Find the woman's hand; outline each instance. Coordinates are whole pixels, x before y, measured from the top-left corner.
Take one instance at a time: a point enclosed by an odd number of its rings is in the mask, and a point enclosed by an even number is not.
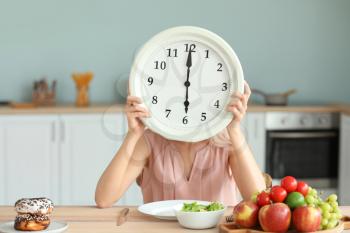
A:
[[[230,135],[236,134],[237,132],[240,133],[240,123],[243,118],[245,115],[247,108],[248,101],[251,94],[251,91],[249,86],[247,82],[245,80],[244,85],[244,93],[242,94],[236,93],[232,95],[232,99],[230,103],[227,107],[227,111],[232,112],[233,114],[233,118],[229,125],[228,124],[227,129]]]
[[[144,131],[145,127],[143,123],[140,118],[143,117],[147,117],[151,116],[147,109],[139,105],[142,103],[142,102],[140,98],[135,96],[128,96],[127,99],[126,112],[128,123],[128,132],[141,137]]]

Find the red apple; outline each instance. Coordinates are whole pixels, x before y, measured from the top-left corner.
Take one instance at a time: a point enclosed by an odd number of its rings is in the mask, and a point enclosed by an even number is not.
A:
[[[287,231],[290,225],[291,219],[291,213],[290,209],[286,204],[282,203],[275,203],[270,205],[266,205],[261,208],[259,212],[259,222],[261,226],[264,231],[273,232],[278,232],[282,233]]]
[[[269,194],[266,192],[265,191],[261,192],[260,194],[258,194],[257,199],[257,203],[260,207],[261,206],[267,205],[271,203]]]
[[[298,231],[301,232],[313,232],[318,230],[320,225],[321,219],[321,213],[320,209],[312,207],[304,206],[302,207],[298,207],[293,211],[292,220],[293,224]]]
[[[237,205],[236,205],[233,211],[233,214],[235,221],[239,226],[247,228],[253,227],[257,225],[257,223],[259,208],[257,204],[252,201],[242,201]]]

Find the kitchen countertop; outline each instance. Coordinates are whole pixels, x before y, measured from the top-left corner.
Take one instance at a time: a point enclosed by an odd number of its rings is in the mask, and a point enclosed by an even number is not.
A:
[[[337,104],[333,106],[338,109],[338,111],[345,114],[350,116],[350,104]]]
[[[91,114],[95,113],[114,112],[120,112],[124,111],[124,107],[126,107],[122,104],[94,104],[88,107],[76,107],[75,105],[71,104],[65,104],[61,105],[44,107],[22,108],[15,108],[8,106],[1,106],[0,109],[0,115],[15,114],[71,114]]]
[[[219,232],[218,228],[202,230],[188,230],[180,227],[176,221],[160,220],[143,214],[137,211],[137,207],[133,206],[129,206],[130,210],[128,221],[120,226],[116,226],[116,219],[119,213],[125,206],[118,206],[106,209],[98,209],[94,207],[70,206],[62,207],[60,206],[55,208],[52,216],[52,220],[61,221],[65,221],[69,223],[68,233],[79,232],[87,232],[85,233],[94,232],[102,232],[106,233],[113,232],[150,232],[154,233],[161,232],[173,233],[186,232],[217,233]],[[16,214],[12,206],[0,206],[0,222],[8,221],[12,221]],[[344,215],[350,215],[350,206],[340,207]],[[224,215],[229,215],[233,209],[229,207]],[[346,233],[350,233],[350,229],[343,232]]]
[[[60,105],[49,107],[22,108],[13,108],[8,106],[6,107],[4,106],[0,107],[0,115],[15,114],[79,114],[88,114],[108,112],[110,113],[115,112],[120,112],[124,111],[125,104],[94,104],[88,107],[76,107],[72,104],[67,104],[65,105]],[[279,106],[272,106],[258,105],[252,104],[248,106],[248,112],[341,112],[350,115],[350,104],[342,104],[320,105],[301,105]]]

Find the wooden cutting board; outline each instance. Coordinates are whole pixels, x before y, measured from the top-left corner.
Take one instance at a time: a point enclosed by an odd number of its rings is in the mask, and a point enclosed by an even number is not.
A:
[[[219,225],[219,232],[222,233],[266,233],[261,228],[249,229],[239,228],[239,226],[234,222],[230,223],[223,223]],[[315,233],[340,233],[344,230],[350,229],[350,217],[345,216],[342,220],[338,226],[332,229],[326,230],[318,231]],[[298,231],[294,230],[291,230],[286,233],[295,233]]]

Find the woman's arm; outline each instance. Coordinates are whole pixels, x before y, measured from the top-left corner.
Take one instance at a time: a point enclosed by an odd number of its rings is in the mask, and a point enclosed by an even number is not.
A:
[[[128,97],[126,111],[128,122],[129,130],[122,145],[102,175],[97,185],[95,195],[95,201],[98,207],[103,208],[109,207],[119,200],[120,198],[129,186],[141,172],[146,163],[150,152],[145,140],[142,136],[144,132],[144,126],[138,117],[149,117],[148,112],[143,108],[136,105],[140,103],[140,99],[133,97]]]
[[[251,197],[251,195],[257,191],[260,191],[266,188],[265,180],[256,162],[241,130],[240,125],[240,121],[244,116],[246,112],[248,100],[251,92],[249,87],[247,83],[245,83],[245,90],[244,94],[235,94],[232,102],[228,107],[228,111],[233,113],[234,117],[232,121],[227,128],[230,138],[232,145],[232,151],[229,158],[229,163],[236,183],[240,191],[242,196],[245,200],[249,200]]]

